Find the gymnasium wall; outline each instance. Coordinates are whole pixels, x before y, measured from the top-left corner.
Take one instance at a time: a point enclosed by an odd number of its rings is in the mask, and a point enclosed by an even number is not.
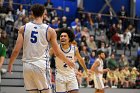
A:
[[[76,13],[77,7],[77,0],[51,0],[51,1],[53,4],[54,8],[62,7],[61,8],[65,10],[63,11],[57,11],[59,15],[60,16],[65,15],[70,18],[74,18]],[[13,0],[16,2],[24,4],[33,4],[38,3],[43,4],[48,0]],[[70,11],[65,11],[68,10]]]
[[[136,15],[140,17],[140,0],[136,0]]]
[[[105,0],[84,0],[84,5],[85,11],[87,11],[97,13],[101,10],[105,3]],[[114,11],[118,13],[119,12],[122,5],[124,5],[126,9],[126,10],[128,13],[129,15],[130,11],[130,0],[111,0],[111,3],[110,3],[114,10]],[[108,8],[109,10],[108,5],[103,12],[104,13],[106,13],[108,10]],[[139,1],[140,1],[140,0],[137,0]]]

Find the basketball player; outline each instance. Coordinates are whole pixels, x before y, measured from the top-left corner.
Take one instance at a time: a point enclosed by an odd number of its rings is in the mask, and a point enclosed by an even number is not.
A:
[[[73,69],[69,69],[71,68],[66,65],[64,61],[57,57],[55,58],[56,66],[56,93],[79,93],[78,90],[78,83],[76,78],[76,74],[74,73],[76,73],[74,67]],[[60,40],[60,44],[59,46],[62,51],[63,51],[67,58],[68,58],[73,62],[75,62],[75,58],[77,58],[79,63],[80,63],[80,64],[84,69],[87,74],[87,69],[85,63],[83,59],[80,55],[78,49],[75,45],[71,44],[71,43],[74,39],[74,35],[72,31],[69,29],[65,28],[58,30]],[[55,50],[50,49],[50,55],[52,55],[54,51]]]
[[[95,93],[104,93],[104,86],[103,77],[103,73],[108,71],[110,69],[103,69],[103,61],[105,58],[105,53],[103,51],[99,50],[98,53],[98,57],[95,61],[91,68],[91,72],[95,73],[94,74],[94,80],[95,90],[96,88]]]
[[[23,45],[23,55],[22,59],[23,63],[23,74],[25,86],[26,90],[30,92],[28,93],[49,93],[51,92],[50,85],[51,85],[50,82],[49,74],[50,76],[49,69],[50,68],[49,61],[49,43],[51,43],[52,48],[55,49],[55,55],[66,63],[70,68],[74,67],[74,65],[71,61],[66,58],[64,54],[60,49],[57,42],[56,37],[57,39],[56,32],[52,28],[42,22],[43,20],[43,16],[45,16],[44,12],[45,10],[44,6],[37,4],[36,4],[31,7],[31,10],[34,18],[34,22],[30,22],[23,26],[19,29],[17,41],[15,47],[11,56],[10,61],[8,67],[9,72],[11,73],[12,67],[14,62],[20,51]]]

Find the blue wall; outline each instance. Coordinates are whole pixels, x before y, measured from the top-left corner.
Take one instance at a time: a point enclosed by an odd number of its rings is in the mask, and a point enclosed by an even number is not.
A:
[[[75,16],[77,8],[77,0],[51,0],[52,4],[53,2],[54,8],[58,8],[59,6],[63,7],[61,8],[65,10],[63,11],[58,11],[58,13],[60,16],[65,15],[68,17],[73,19]],[[43,4],[48,0],[14,0],[14,2],[25,4],[33,4],[38,3]],[[66,7],[69,7],[69,9],[71,11],[67,12],[65,11]]]
[[[87,11],[97,13],[101,10],[103,5],[105,4],[105,0],[84,0],[84,5],[85,11]],[[122,5],[124,5],[129,15],[130,11],[129,13],[130,9],[130,0],[112,0],[111,3],[111,5],[116,12],[119,12]],[[106,10],[105,8],[104,13],[108,11],[108,7],[106,7]]]
[[[136,0],[136,15],[140,17],[140,0]]]

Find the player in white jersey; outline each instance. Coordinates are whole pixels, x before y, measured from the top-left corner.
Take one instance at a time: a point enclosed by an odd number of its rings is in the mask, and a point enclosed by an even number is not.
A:
[[[31,7],[31,9],[34,19],[34,21],[26,24],[19,29],[17,41],[11,56],[10,61],[8,67],[9,72],[11,73],[12,68],[14,61],[18,55],[23,45],[23,59],[22,57],[23,65],[23,74],[25,86],[26,90],[30,92],[28,93],[51,93],[50,84],[50,80],[49,75],[50,77],[49,68],[49,44],[47,43],[51,43],[52,48],[55,49],[55,55],[64,61],[69,67],[73,68],[74,66],[73,62],[72,62],[68,59],[66,57],[59,47],[56,38],[57,38],[56,33],[52,28],[45,24],[43,24],[43,18],[46,14],[45,13],[45,7],[39,4],[36,4]]]
[[[76,93],[80,92],[78,91],[79,87],[78,89],[78,84],[76,76],[76,73],[74,68],[72,69],[65,64],[65,62],[57,57],[55,58],[56,68],[56,78],[55,83],[56,81],[56,93]],[[82,57],[80,56],[79,51],[77,47],[71,44],[71,43],[74,39],[74,35],[72,31],[69,29],[65,28],[58,30],[60,41],[60,49],[65,53],[66,57],[70,59],[71,61],[75,63],[75,56],[78,60],[78,61],[80,64],[84,69],[87,74],[87,69],[84,61]],[[50,49],[50,54],[52,55],[55,50]]]
[[[95,90],[96,88],[95,93],[104,93],[104,86],[103,77],[103,73],[108,71],[108,69],[103,69],[103,61],[105,58],[105,53],[103,51],[99,50],[98,53],[98,57],[95,61],[91,68],[91,72],[95,73],[94,74],[94,80]]]

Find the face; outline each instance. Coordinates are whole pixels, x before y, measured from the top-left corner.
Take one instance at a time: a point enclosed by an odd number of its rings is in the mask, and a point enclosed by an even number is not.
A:
[[[101,53],[100,56],[104,61],[105,58],[105,54],[103,53]]]
[[[92,52],[92,56],[95,56],[95,52]]]
[[[69,38],[67,33],[61,33],[60,37],[60,41],[62,45],[64,45],[69,44]]]
[[[45,10],[43,16],[43,18],[44,20],[48,18],[47,15],[47,10]]]

